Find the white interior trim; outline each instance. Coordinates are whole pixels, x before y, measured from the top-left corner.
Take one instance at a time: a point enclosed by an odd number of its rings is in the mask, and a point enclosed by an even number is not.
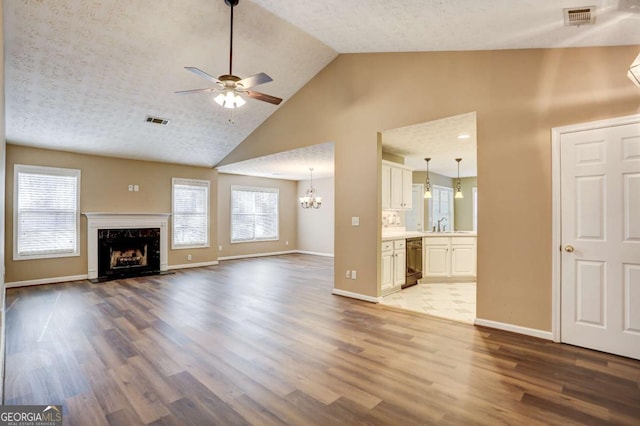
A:
[[[291,250],[289,251],[271,252],[240,255],[227,256],[219,257],[218,259],[219,261],[228,260],[259,257],[274,256],[279,255],[294,254],[298,252],[295,250]]]
[[[220,263],[217,261],[209,261],[205,262],[191,263],[186,264],[170,265],[168,266],[168,270],[186,269],[191,268],[214,266],[218,265]]]
[[[326,253],[316,252],[301,250],[296,250],[296,253],[312,255],[318,256],[329,257],[334,257],[334,254],[332,253]]]
[[[57,284],[65,282],[75,281],[79,281],[88,279],[88,274],[84,274],[80,275],[58,277],[54,277],[39,279],[29,280],[14,282],[8,282],[5,284],[6,288],[10,288],[32,286],[38,285],[53,284]]]
[[[561,248],[562,241],[561,238],[561,191],[560,180],[561,172],[560,143],[562,135],[575,132],[640,123],[640,114],[628,115],[630,116],[617,117],[608,119],[557,127],[551,129],[552,153],[552,278],[552,339],[557,342],[562,342],[561,329]]]
[[[516,333],[526,335],[543,339],[548,340],[553,340],[552,332],[524,327],[511,324],[504,323],[477,318],[474,321],[474,325],[482,326],[497,329]]]
[[[333,288],[332,294],[346,297],[365,301],[373,303],[378,303],[382,302],[383,298],[381,297],[377,297],[360,294]]]
[[[87,217],[87,239],[88,279],[98,279],[98,229],[119,229],[142,228],[160,228],[160,272],[168,271],[168,219],[171,213],[111,213],[86,212],[82,213]]]

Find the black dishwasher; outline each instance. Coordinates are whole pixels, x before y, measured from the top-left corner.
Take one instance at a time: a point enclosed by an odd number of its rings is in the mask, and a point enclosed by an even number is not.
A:
[[[408,238],[406,241],[406,277],[405,284],[401,286],[404,288],[417,284],[418,280],[422,278],[422,238]]]

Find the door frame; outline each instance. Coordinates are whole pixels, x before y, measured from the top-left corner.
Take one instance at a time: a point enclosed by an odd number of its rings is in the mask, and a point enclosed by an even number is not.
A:
[[[562,241],[561,236],[561,169],[560,146],[562,135],[575,132],[640,123],[640,114],[630,115],[589,122],[551,128],[552,156],[552,268],[552,339],[556,342],[562,342],[561,329],[561,274],[562,270],[561,253],[561,247]]]

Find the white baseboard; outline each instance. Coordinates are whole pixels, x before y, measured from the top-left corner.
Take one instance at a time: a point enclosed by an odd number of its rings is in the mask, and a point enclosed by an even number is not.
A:
[[[296,252],[301,254],[305,254],[318,256],[329,257],[334,257],[334,254],[332,253],[326,253],[316,252],[301,250],[297,250]]]
[[[379,303],[382,301],[382,297],[375,297],[347,291],[333,288],[332,294],[351,298],[365,301],[373,303]]]
[[[184,269],[190,268],[194,268],[212,266],[218,265],[220,263],[217,261],[210,261],[206,262],[203,262],[193,263],[174,265],[170,265],[168,266],[168,270]]]
[[[259,257],[274,256],[279,255],[294,254],[298,252],[295,250],[289,250],[291,251],[272,252],[264,253],[260,253],[241,255],[227,256],[219,257],[218,259],[219,261],[228,260]]]
[[[488,320],[477,318],[474,321],[474,325],[477,325],[497,329],[516,333],[526,335],[543,339],[548,340],[553,340],[552,332],[535,329],[504,323]]]
[[[65,282],[85,280],[89,278],[87,274],[70,276],[60,277],[55,277],[39,279],[14,282],[9,282],[5,283],[6,288],[10,288],[30,286],[50,284],[55,284]]]

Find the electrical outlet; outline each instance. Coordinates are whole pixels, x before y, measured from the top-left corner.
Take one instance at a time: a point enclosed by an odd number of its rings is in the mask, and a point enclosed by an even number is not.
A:
[[[357,276],[357,272],[356,270],[352,270],[351,275],[351,279],[356,280]]]
[[[187,255],[187,260],[190,261],[192,260],[192,255],[190,254]]]
[[[350,279],[351,276],[350,271],[351,270],[347,270],[346,273],[346,278],[349,279]]]
[[[222,251],[222,245],[219,245],[218,247],[219,251]]]
[[[134,185],[134,191],[137,192],[139,191],[139,185],[135,184],[137,185]]]
[[[359,226],[359,217],[352,217],[352,226]]]
[[[289,245],[289,241],[287,241],[289,240],[285,241],[285,245],[288,246]]]
[[[131,191],[129,192],[133,191],[133,185],[128,185],[128,191]]]

